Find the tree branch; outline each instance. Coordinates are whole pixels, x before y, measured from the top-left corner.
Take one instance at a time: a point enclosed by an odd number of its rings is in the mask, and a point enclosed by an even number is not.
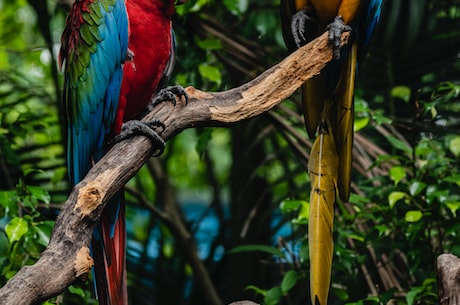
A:
[[[459,304],[460,300],[460,258],[457,257],[451,254],[440,254],[437,259],[437,276],[439,299],[441,305],[450,305]]]
[[[24,267],[0,289],[0,305],[36,304],[60,293],[70,284],[80,278],[85,278],[93,264],[88,248],[94,227],[98,220],[104,205],[140,168],[153,153],[155,149],[149,139],[139,136],[118,143],[95,165],[81,182],[74,187],[56,221],[49,245],[34,265]],[[221,126],[239,122],[259,115],[269,110],[288,97],[308,79],[320,73],[321,69],[332,59],[332,51],[327,42],[327,32],[315,40],[290,55],[281,62],[266,71],[255,79],[237,88],[222,92],[203,92],[192,87],[185,88],[189,98],[189,105],[162,103],[146,116],[144,120],[156,119],[162,121],[166,127],[158,132],[165,141],[185,129],[200,126]],[[342,40],[343,45],[348,41],[349,34],[345,33]]]

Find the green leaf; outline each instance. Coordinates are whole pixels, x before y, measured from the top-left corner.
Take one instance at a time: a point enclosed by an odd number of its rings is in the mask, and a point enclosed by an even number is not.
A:
[[[370,111],[368,103],[363,99],[358,96],[355,97],[354,107],[355,113],[364,113],[368,114]]]
[[[460,207],[460,202],[458,201],[454,201],[456,202],[447,202],[446,205],[455,217],[456,214],[456,212]]]
[[[354,123],[354,132],[356,132],[366,127],[368,124],[370,120],[369,117],[356,117]]]
[[[246,12],[248,7],[249,1],[247,0],[224,0],[223,2],[226,8],[234,15],[240,15],[245,12]]]
[[[392,88],[391,93],[392,96],[403,100],[405,103],[409,102],[411,93],[411,89],[409,87],[403,86],[396,86]]]
[[[408,222],[418,222],[422,217],[422,212],[419,210],[412,210],[407,212],[406,211],[405,217],[405,221]]]
[[[419,293],[423,291],[423,288],[421,287],[414,287],[407,293],[406,297],[407,305],[413,305],[416,297]]]
[[[202,9],[202,7],[206,6],[207,5],[213,1],[211,0],[196,0],[198,1],[193,1],[194,3],[193,8],[192,6],[191,11],[198,11]],[[190,2],[192,2],[191,0]],[[180,7],[179,5],[178,7]]]
[[[393,136],[386,137],[386,138],[394,148],[395,148],[409,154],[411,153],[411,147],[399,139]]]
[[[374,113],[373,111],[372,117],[375,122],[377,125],[386,124],[391,124],[392,122],[393,121],[389,118],[385,116],[383,111],[375,111]]]
[[[347,300],[348,300],[349,296],[347,290],[347,289],[335,287],[331,287],[331,291],[343,302]]]
[[[450,138],[449,144],[449,148],[452,153],[455,157],[459,157],[460,155],[460,136],[456,136],[451,139]]]
[[[292,220],[292,223],[298,225],[307,224],[308,222],[309,216],[310,204],[309,203],[305,201],[301,201],[301,208],[300,210],[297,218]]]
[[[28,225],[27,221],[22,218],[17,217],[15,218],[14,218],[6,225],[5,230],[6,233],[11,244],[12,243],[16,241],[19,241],[24,234],[28,231]]]
[[[282,292],[280,287],[274,287],[270,289],[269,289],[266,294],[264,300],[264,305],[275,305],[279,303],[281,299],[282,295]]]
[[[29,191],[31,195],[40,201],[46,204],[49,204],[50,202],[50,198],[51,198],[48,192],[48,191],[41,187],[33,186],[27,186],[27,190]]]
[[[6,215],[10,215],[10,210],[12,214],[16,215],[18,214],[14,211],[17,211],[17,192],[15,191],[0,191],[0,206],[3,206],[6,210]]]
[[[307,242],[303,242],[301,245],[299,253],[299,259],[301,263],[305,263],[308,262],[309,258],[309,249],[308,244]]]
[[[261,294],[259,295],[265,296],[267,294],[267,290],[263,289],[260,288],[254,285],[249,285],[244,288],[247,290],[252,290],[257,294]]]
[[[438,112],[434,104],[433,106],[429,108],[429,112],[431,113],[431,118],[433,119],[437,117],[438,113]]]
[[[429,185],[426,190],[426,198],[429,203],[436,202],[445,202],[449,196],[449,190],[445,188],[441,185],[437,185],[433,184],[434,185]]]
[[[366,241],[364,240],[366,239],[362,236],[357,234],[358,233],[353,233],[349,231],[346,231],[342,234],[348,238],[349,238],[362,242]]]
[[[415,196],[417,195],[426,188],[427,184],[421,181],[414,181],[410,186],[409,190],[410,194],[410,195]]]
[[[280,207],[281,212],[286,213],[295,211],[299,209],[305,201],[301,200],[296,200],[286,199],[281,202]]]
[[[216,67],[205,64],[202,64],[198,66],[198,68],[199,72],[202,77],[209,80],[209,81],[214,82],[220,85],[221,81],[221,75],[220,70]]]
[[[84,299],[85,297],[85,291],[81,288],[71,285],[68,287],[68,291],[73,294],[77,295]]]
[[[277,256],[281,258],[285,257],[284,253],[280,250],[274,247],[265,245],[257,244],[250,244],[246,245],[238,246],[230,250],[228,253],[232,253],[251,252],[258,251],[263,252]]]
[[[53,227],[52,222],[46,222],[38,224],[37,226],[33,226],[33,229],[37,235],[37,239],[38,243],[46,247],[48,245],[51,234]]]
[[[299,214],[298,219],[309,219],[309,215],[310,205],[308,202],[304,201],[302,204],[301,210],[300,210]]]
[[[455,183],[458,186],[460,186],[460,175],[457,174],[457,175],[450,176],[443,179],[443,181],[451,183]],[[1,191],[0,193],[1,195]]]
[[[206,50],[217,50],[222,49],[222,45],[221,40],[217,39],[207,38],[209,39],[199,40],[198,39],[197,44],[201,49]]]
[[[270,12],[266,12],[260,11],[255,17],[255,28],[260,35],[262,37],[268,35],[273,35],[274,29],[276,27],[278,19]]]
[[[0,49],[0,69],[5,70],[7,70],[9,62],[8,57],[6,50],[2,49]]]
[[[7,255],[9,246],[8,238],[6,236],[1,230],[0,233],[0,257]],[[0,265],[1,267],[1,263]]]
[[[390,208],[393,208],[396,203],[397,202],[402,199],[408,199],[409,197],[406,193],[398,191],[393,191],[395,192],[391,192],[388,197],[388,200]]]
[[[162,250],[165,257],[170,258],[174,255],[174,246],[172,242],[165,242],[163,245]]]
[[[395,166],[391,168],[389,172],[391,180],[397,185],[406,175],[405,168],[401,166]]]
[[[295,286],[299,277],[297,272],[293,270],[289,270],[284,276],[281,283],[281,289],[283,294],[286,294],[291,288]]]

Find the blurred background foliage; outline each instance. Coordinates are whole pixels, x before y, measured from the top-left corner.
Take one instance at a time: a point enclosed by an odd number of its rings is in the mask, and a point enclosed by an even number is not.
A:
[[[383,15],[367,59],[359,72],[356,99],[353,188],[350,202],[336,204],[335,247],[330,304],[438,304],[435,265],[437,254],[448,252],[460,255],[460,33],[460,0],[385,0]],[[304,304],[309,299],[307,234],[309,183],[306,171],[310,141],[305,134],[298,104],[299,96],[295,95],[267,114],[231,127],[186,130],[168,142],[166,152],[159,158],[152,158],[128,184],[128,265],[131,304],[211,304],[206,297],[210,290],[216,291],[224,304],[246,298],[265,304]],[[55,60],[65,19],[71,0],[0,0],[0,286],[13,276],[21,266],[34,263],[47,244],[55,218],[68,192],[60,100],[62,79]],[[282,39],[279,14],[279,0],[191,0],[178,8],[174,23],[178,44],[178,62],[171,84],[192,85],[203,90],[218,91],[235,87],[251,79],[288,55]],[[75,284],[62,294],[50,300],[45,304],[95,304],[91,281]]]

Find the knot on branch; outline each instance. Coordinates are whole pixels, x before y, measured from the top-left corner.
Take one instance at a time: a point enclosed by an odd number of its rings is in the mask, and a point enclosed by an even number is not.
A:
[[[77,202],[75,206],[75,209],[79,208],[81,213],[82,217],[87,216],[99,206],[102,204],[102,200],[105,192],[98,186],[100,185],[89,184],[79,190]]]
[[[74,265],[76,277],[79,278],[84,277],[82,278],[86,279],[89,272],[92,267],[93,267],[94,263],[93,259],[90,255],[90,251],[88,247],[83,247],[76,253],[75,263]]]
[[[107,169],[99,174],[98,176],[91,181],[88,182],[82,187],[78,190],[78,196],[76,204],[74,210],[79,208],[82,218],[89,215],[97,208],[102,205],[108,192],[112,182],[117,175],[119,175],[120,167],[117,167],[112,169]]]

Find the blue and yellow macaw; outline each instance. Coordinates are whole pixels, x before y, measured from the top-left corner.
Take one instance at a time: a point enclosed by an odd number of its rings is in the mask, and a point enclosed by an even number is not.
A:
[[[349,200],[352,160],[355,76],[358,64],[364,59],[371,36],[379,19],[383,0],[281,0],[281,13],[284,39],[291,52],[329,30],[329,41],[334,47],[334,60],[325,67],[321,74],[307,81],[302,87],[302,101],[306,127],[309,137],[317,136],[312,148],[308,165],[311,185],[309,226],[310,284],[311,301],[313,305],[326,305],[329,291],[333,252],[333,229],[334,207],[337,195],[345,202]],[[348,46],[340,49],[340,36],[345,31],[352,31],[352,41]]]
[[[102,157],[107,148],[107,144],[120,134],[123,123],[137,118],[143,113],[153,97],[160,97],[159,91],[171,74],[175,59],[174,40],[171,19],[175,11],[174,5],[183,2],[172,0],[78,0],[73,3],[62,37],[62,44],[60,52],[60,64],[65,67],[64,78],[64,107],[66,111],[68,138],[68,169],[71,184],[77,184],[82,180],[94,163]],[[94,272],[98,300],[100,304],[111,305],[127,304],[125,248],[125,225],[123,192],[119,192],[107,205],[102,213],[100,222],[96,226],[92,242],[92,253],[95,265]],[[160,145],[164,144],[161,139],[153,136],[153,140],[157,139]]]

